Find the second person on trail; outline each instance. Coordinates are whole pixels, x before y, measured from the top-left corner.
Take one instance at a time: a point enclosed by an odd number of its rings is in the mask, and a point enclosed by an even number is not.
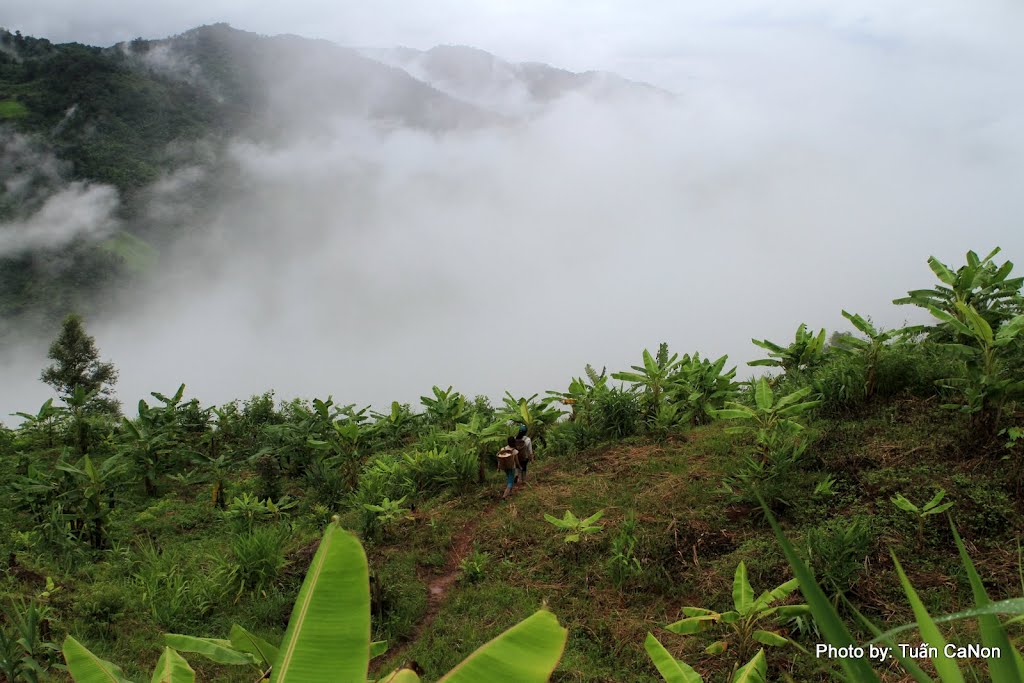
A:
[[[506,476],[506,487],[502,496],[503,500],[510,495],[514,485],[520,465],[519,456],[519,451],[515,446],[517,439],[510,436],[507,441],[507,445],[501,448],[497,455],[497,463],[498,469],[505,472]]]
[[[528,464],[533,458],[532,441],[528,435],[528,429],[526,425],[520,425],[518,435],[514,442],[514,448],[518,451],[519,457],[519,466],[520,472],[518,478],[521,483],[526,483],[527,468]]]

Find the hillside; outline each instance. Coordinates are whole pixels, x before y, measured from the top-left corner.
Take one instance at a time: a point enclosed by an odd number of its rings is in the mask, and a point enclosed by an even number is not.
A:
[[[750,364],[778,372],[740,384],[726,359],[672,354],[665,343],[628,370],[608,374],[589,367],[564,390],[505,399],[501,406],[436,386],[414,407],[397,403],[380,413],[326,399],[277,403],[271,393],[217,407],[189,399],[184,384],[174,394],[154,392],[131,417],[118,420],[101,392],[105,382],[54,355],[64,406],[46,403],[16,430],[0,430],[0,479],[8,505],[0,514],[0,557],[6,557],[0,591],[16,599],[0,611],[0,658],[10,679],[65,680],[56,646],[85,647],[138,680],[182,651],[201,681],[243,681],[304,661],[306,681],[333,680],[336,665],[350,667],[353,681],[399,669],[404,680],[437,680],[494,637],[493,658],[477,657],[477,680],[629,682],[657,680],[730,681],[759,671],[755,680],[816,681],[837,680],[894,682],[937,670],[1000,683],[1022,680],[1014,657],[917,656],[902,662],[814,657],[815,646],[867,643],[878,630],[893,629],[889,643],[987,644],[1005,651],[1019,643],[1022,586],[1021,401],[1024,397],[1024,300],[1011,263],[994,261],[998,250],[983,258],[970,251],[961,267],[928,260],[940,283],[893,301],[932,310],[933,325],[880,332],[862,315],[843,313],[857,332],[831,335],[799,326],[792,342],[753,341],[767,356]],[[506,475],[494,472],[497,450],[510,437],[518,452],[530,452],[523,433],[532,438],[535,459],[505,500]],[[62,333],[78,339],[84,333],[69,319]],[[318,634],[304,642],[298,623]]]
[[[66,44],[0,31],[0,174],[0,320],[6,321],[0,339],[38,327],[49,333],[69,310],[92,313],[146,279],[152,266],[184,236],[200,228],[202,215],[214,214],[238,181],[236,165],[227,150],[231,144],[278,145],[293,137],[334,140],[338,126],[350,121],[382,130],[412,130],[437,135],[510,125],[516,117],[481,105],[493,84],[480,77],[451,91],[357,50],[297,36],[261,36],[217,23],[160,40],[138,40],[107,47]],[[594,74],[574,74],[543,65],[530,65],[532,86],[544,102],[594,83]],[[620,78],[597,94],[614,90],[625,98],[646,88]],[[450,68],[472,67],[476,52],[451,54],[444,62]],[[126,243],[133,254],[146,253],[144,259],[125,258]],[[179,194],[167,199],[171,187]]]
[[[610,73],[592,71],[577,73],[536,62],[511,63],[483,50],[467,46],[442,45],[424,51],[407,48],[364,48],[362,54],[384,63],[403,69],[415,77],[452,96],[488,109],[513,115],[534,113],[570,94],[585,94],[602,100],[650,98],[672,99],[672,94],[649,85],[631,81]]]

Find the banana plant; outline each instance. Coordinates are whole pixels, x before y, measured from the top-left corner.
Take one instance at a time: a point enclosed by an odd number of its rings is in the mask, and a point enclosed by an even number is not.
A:
[[[611,374],[613,379],[630,383],[634,389],[643,389],[650,397],[654,416],[661,410],[663,396],[670,385],[679,362],[677,353],[668,357],[667,347],[663,344],[656,360],[646,348],[642,354],[642,365],[636,366],[631,366],[632,372],[619,372]]]
[[[691,667],[684,661],[675,659],[654,635],[648,631],[644,646],[650,658],[666,683],[704,683],[704,679]],[[767,683],[767,661],[762,648],[750,661],[735,671],[730,679],[732,683]]]
[[[881,332],[866,319],[858,314],[852,314],[844,309],[841,314],[852,323],[856,329],[865,335],[867,339],[861,339],[848,334],[840,335],[836,345],[841,351],[860,357],[865,362],[866,376],[864,388],[864,397],[869,400],[874,394],[876,386],[876,377],[879,362],[884,350],[889,343],[898,339],[918,334],[925,330],[924,326],[913,326],[889,330]]]
[[[156,483],[163,470],[165,457],[173,447],[171,435],[165,431],[156,412],[148,406],[144,400],[139,400],[139,417],[133,421],[126,417],[122,418],[123,433],[120,452],[129,458],[142,479],[146,495],[152,498],[157,493]]]
[[[14,416],[21,417],[24,421],[20,429],[35,436],[44,436],[47,448],[55,447],[54,433],[60,417],[66,414],[66,409],[53,405],[53,398],[44,402],[36,414],[20,412],[13,413]]]
[[[701,359],[700,354],[696,352],[692,358],[686,353],[680,361],[673,379],[673,394],[684,407],[684,418],[695,426],[709,423],[713,418],[712,411],[723,408],[726,401],[734,397],[738,390],[738,385],[733,381],[736,374],[736,367],[726,372],[724,368],[729,356],[723,356],[712,362],[708,359]]]
[[[159,392],[151,392],[151,395],[163,404],[162,406],[154,406],[150,408],[147,404],[147,409],[153,417],[160,425],[170,440],[174,441],[178,439],[182,427],[180,413],[185,406],[182,403],[185,387],[183,382],[172,396],[168,396]]]
[[[795,418],[820,404],[820,399],[805,400],[813,389],[805,387],[776,400],[773,392],[766,378],[761,377],[754,386],[754,406],[749,406],[736,402],[727,402],[725,408],[710,411],[715,418],[741,421],[745,423],[726,428],[727,433],[751,433],[755,435],[760,455],[766,457],[779,448],[794,435],[804,429],[803,425]]]
[[[361,424],[362,414],[354,413],[352,417],[345,417],[330,424],[330,432],[322,439],[307,439],[306,445],[319,454],[314,467],[334,469],[340,472],[347,487],[351,489],[357,485],[359,472],[363,464],[362,451],[361,447],[365,439],[371,431],[371,427]]]
[[[473,412],[468,422],[458,424],[455,431],[447,435],[447,440],[455,442],[466,441],[472,450],[477,453],[478,467],[478,483],[484,483],[486,479],[486,462],[488,455],[504,444],[510,434],[510,428],[507,422],[502,421],[488,422],[482,414]]]
[[[71,475],[76,486],[65,494],[64,499],[73,494],[74,499],[65,502],[65,511],[69,510],[80,533],[85,536],[92,547],[99,549],[108,546],[106,523],[110,510],[109,484],[122,469],[124,464],[121,458],[116,455],[105,459],[97,467],[90,456],[86,455],[74,466],[62,459],[56,463],[55,468]]]
[[[467,420],[470,412],[465,396],[451,387],[450,385],[446,391],[437,386],[432,387],[433,398],[421,396],[420,401],[425,406],[427,419],[447,431],[455,430],[456,425]]]
[[[418,422],[421,416],[414,414],[408,404],[401,404],[397,401],[392,401],[389,413],[370,412],[375,421],[370,428],[370,434],[377,439],[379,445],[382,441],[384,448],[407,445],[414,439]]]
[[[316,398],[312,399],[313,412],[320,421],[326,425],[333,423],[341,413],[340,409],[334,405],[333,397],[329,396],[326,401]]]
[[[564,539],[564,543],[574,543],[580,541],[582,536],[595,534],[603,530],[603,525],[595,523],[605,515],[603,509],[586,518],[578,518],[567,509],[561,519],[548,514],[543,515],[546,520],[558,529],[567,533]]]
[[[363,504],[363,508],[369,512],[374,514],[375,523],[386,533],[390,531],[397,523],[403,520],[411,520],[415,519],[410,515],[410,509],[403,506],[408,496],[406,495],[395,500],[385,497],[377,504]]]
[[[823,327],[818,334],[811,333],[803,322],[797,329],[792,343],[785,347],[767,340],[751,339],[754,344],[768,351],[769,358],[747,362],[751,366],[758,366],[781,367],[786,374],[809,369],[819,364],[826,356],[826,333]]]
[[[735,571],[733,585],[733,609],[722,613],[698,607],[682,607],[684,618],[665,627],[668,631],[684,635],[703,632],[717,625],[726,625],[731,632],[730,636],[716,641],[706,648],[707,654],[718,655],[731,648],[736,651],[738,660],[742,660],[749,656],[756,643],[770,646],[793,645],[799,649],[803,648],[778,632],[765,627],[768,620],[778,618],[791,618],[809,613],[809,608],[804,604],[779,606],[774,604],[788,597],[799,585],[797,579],[792,579],[756,597],[749,581],[745,564],[742,560]]]
[[[273,683],[366,683],[371,656],[381,651],[381,643],[371,643],[369,573],[366,555],[355,536],[341,528],[336,517],[327,528],[301,587],[281,643],[274,645],[258,638],[236,625],[228,639],[199,638],[175,634],[164,636],[169,650],[195,653],[222,664],[255,667]],[[440,679],[440,683],[476,683],[493,680],[542,683],[549,679],[564,650],[567,632],[552,613],[542,609],[474,651],[469,657]],[[63,646],[69,672],[76,683],[128,683],[119,668],[96,657],[70,635]],[[403,667],[378,680],[393,683],[419,683],[417,672]],[[165,677],[152,679],[169,683],[193,683],[187,670],[175,676],[173,670]]]
[[[503,409],[496,415],[496,419],[502,422],[520,424],[526,426],[530,437],[543,443],[547,429],[556,422],[563,412],[550,404],[550,400],[542,399],[538,401],[538,393],[528,397],[515,397],[507,390],[503,400]]]
[[[890,500],[896,507],[915,516],[918,523],[918,544],[923,546],[925,519],[930,516],[940,514],[954,505],[953,501],[941,503],[946,493],[945,489],[941,489],[926,503],[920,507],[914,504],[899,492]]]
[[[957,301],[954,306],[958,316],[932,306],[929,310],[937,318],[945,323],[968,343],[948,343],[943,346],[965,359],[967,370],[966,377],[940,379],[939,384],[960,393],[963,399],[962,404],[944,404],[946,408],[956,409],[971,416],[975,426],[984,436],[993,437],[998,429],[998,422],[1008,402],[1024,398],[1024,382],[1006,369],[1009,348],[1024,337],[1024,315],[1019,315],[1005,322],[996,331],[974,306]]]
[[[588,415],[596,397],[604,392],[608,391],[607,383],[608,377],[604,368],[599,375],[588,363],[585,369],[586,378],[580,377],[572,378],[567,390],[563,392],[554,391],[550,390],[546,392],[552,399],[570,407],[569,421],[576,420],[579,415]]]
[[[1022,312],[1020,291],[1024,283],[1024,277],[1010,278],[1014,263],[1007,261],[997,266],[993,259],[1002,250],[997,247],[982,259],[973,250],[966,253],[966,264],[955,271],[932,255],[928,260],[928,265],[940,282],[932,289],[908,291],[908,296],[892,301],[898,305],[914,305],[928,310],[937,309],[957,318],[964,323],[968,322],[956,304],[972,307],[992,328],[998,328],[1004,322]],[[930,336],[937,341],[959,341],[958,336],[963,334],[962,330],[954,329],[945,323],[929,329]]]
[[[65,640],[62,649],[69,672],[76,683],[133,683],[123,675],[123,669],[112,663],[99,658],[73,637],[69,635]],[[185,659],[170,647],[166,647],[158,661],[151,680],[155,683],[195,683],[195,673]]]

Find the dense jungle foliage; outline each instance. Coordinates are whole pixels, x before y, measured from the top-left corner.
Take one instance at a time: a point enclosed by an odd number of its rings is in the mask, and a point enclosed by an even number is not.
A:
[[[936,282],[893,302],[927,310],[932,324],[881,331],[865,315],[843,311],[853,329],[831,335],[799,325],[792,342],[754,340],[774,373],[742,382],[726,359],[644,350],[637,366],[613,374],[589,367],[563,391],[492,401],[435,385],[417,406],[394,403],[383,412],[324,399],[278,402],[272,392],[220,406],[203,405],[182,386],[151,394],[123,417],[111,391],[116,375],[75,316],[66,321],[42,376],[58,395],[0,432],[0,486],[7,504],[0,513],[0,678],[12,681],[254,681],[418,681],[684,681],[1020,681],[1024,566],[1021,554],[1024,349],[1022,281],[995,252],[983,258],[971,251],[959,268],[928,259]],[[498,498],[506,480],[494,470],[496,452],[522,425],[533,440],[536,459],[507,502]],[[816,656],[818,646],[853,647],[890,647],[888,658]],[[899,643],[929,644],[937,651],[900,656]],[[988,653],[956,650],[974,644],[991,648]]]

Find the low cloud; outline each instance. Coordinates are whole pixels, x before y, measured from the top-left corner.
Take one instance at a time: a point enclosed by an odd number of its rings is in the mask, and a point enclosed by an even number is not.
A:
[[[869,315],[883,328],[918,319],[916,311],[891,305],[892,298],[932,283],[928,254],[958,264],[967,248],[984,252],[1000,244],[1011,260],[1024,254],[1019,216],[1024,215],[1024,135],[1014,123],[1024,115],[1024,98],[1011,86],[1021,63],[1019,48],[999,40],[995,56],[984,52],[985,21],[951,39],[949,22],[932,30],[901,15],[864,25],[845,15],[826,26],[759,16],[752,10],[744,22],[706,22],[707,35],[656,59],[619,55],[638,69],[666,75],[658,84],[680,92],[678,102],[606,102],[570,95],[528,122],[441,134],[380,127],[346,118],[310,128],[308,111],[278,121],[273,139],[237,139],[212,173],[168,177],[165,197],[187,197],[195,183],[219,181],[225,189],[218,202],[183,212],[187,237],[162,254],[162,268],[151,286],[132,291],[106,317],[88,321],[102,351],[121,368],[120,394],[126,403],[184,383],[207,404],[275,388],[280,398],[334,395],[341,402],[415,401],[435,383],[498,398],[506,388],[522,395],[562,386],[587,363],[621,370],[664,339],[675,351],[729,354],[743,380],[754,372],[743,363],[759,356],[751,337],[785,341],[801,321],[814,328],[848,329],[841,308]],[[13,410],[37,405],[46,394],[44,387],[1,396]],[[153,199],[151,216],[173,221],[176,199]],[[42,363],[21,361],[25,388]]]
[[[110,186],[77,181],[67,183],[68,167],[51,153],[42,149],[30,137],[8,131],[0,145],[0,174],[3,178],[3,190],[0,201],[5,206],[8,220],[0,221],[0,257],[14,256],[26,251],[57,248],[80,238],[101,238],[116,230],[118,223],[115,215],[120,203],[116,189]]]
[[[9,256],[30,250],[60,247],[78,238],[98,238],[108,235],[116,229],[117,223],[114,213],[119,204],[118,192],[112,187],[72,181],[68,186],[47,198],[39,210],[25,220],[0,223],[0,256]]]

